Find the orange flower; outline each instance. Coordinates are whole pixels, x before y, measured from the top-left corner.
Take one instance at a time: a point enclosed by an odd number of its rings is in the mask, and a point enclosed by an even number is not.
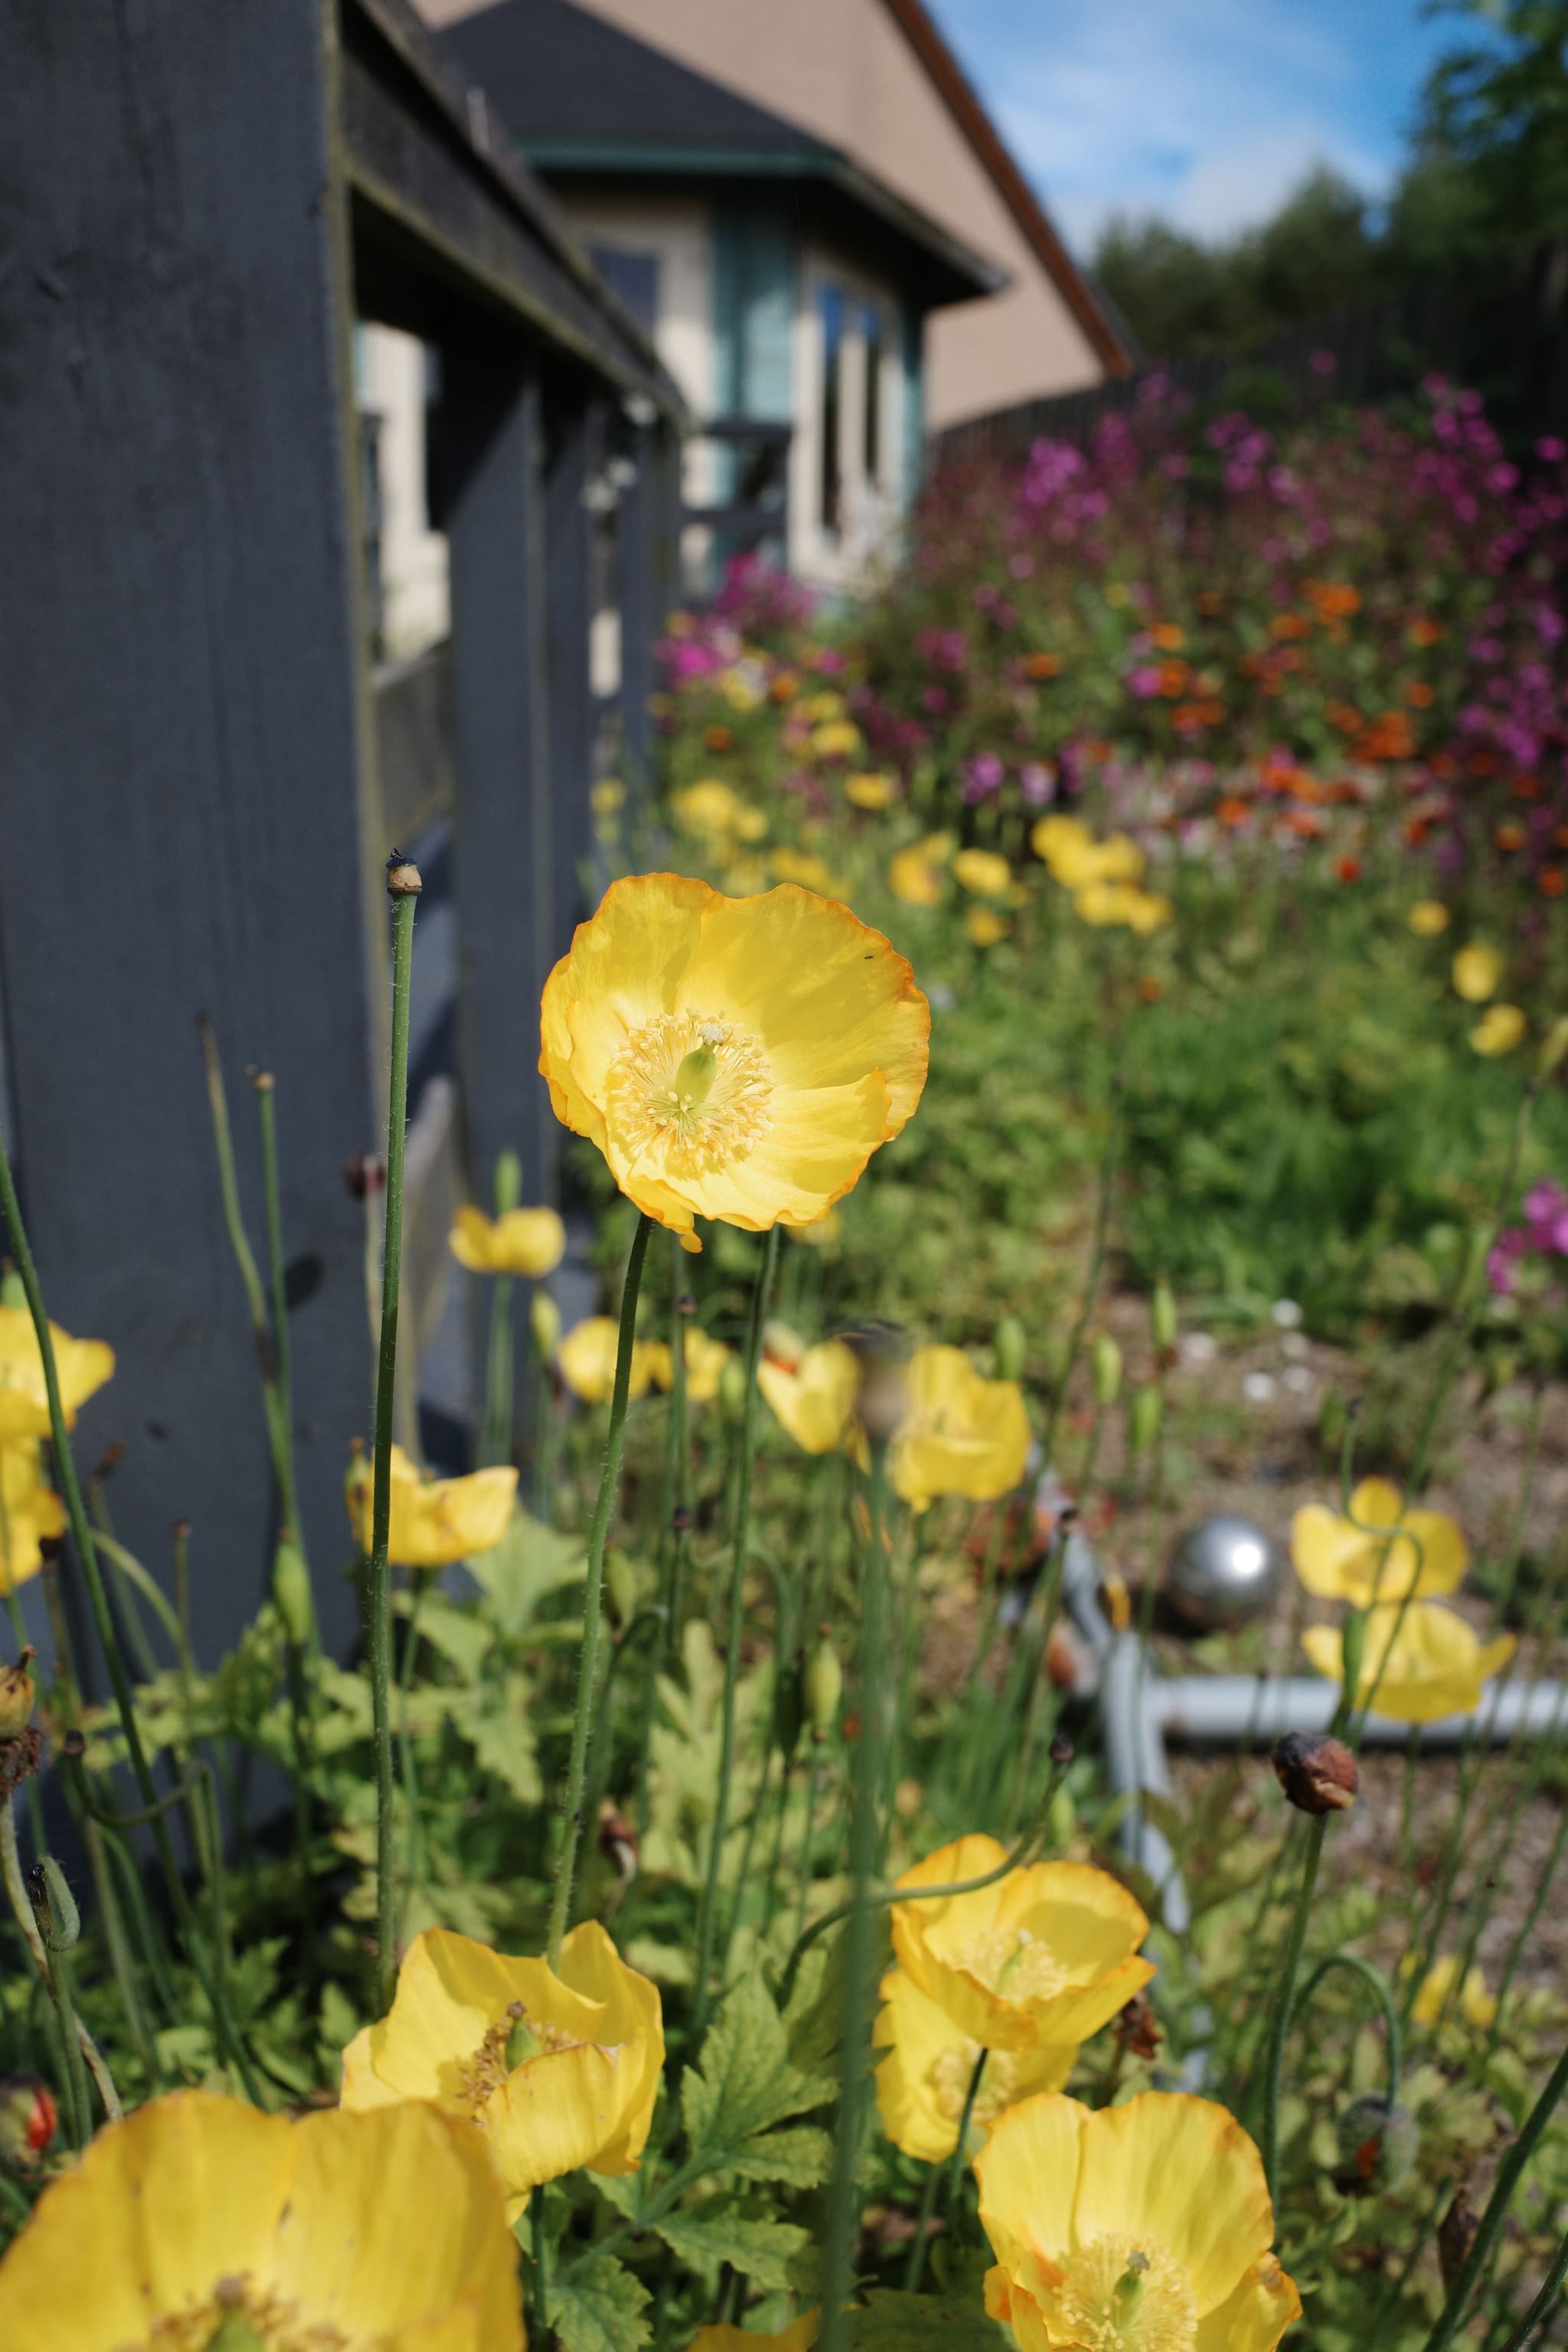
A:
[[[1212,589],[1207,589],[1199,593],[1196,600],[1199,611],[1207,616],[1217,615],[1222,609],[1223,600],[1219,592]]]
[[[1408,634],[1412,644],[1420,646],[1429,646],[1438,641],[1444,634],[1442,625],[1426,616],[1418,616],[1411,623]]]
[[[1355,706],[1341,702],[1331,702],[1325,706],[1325,715],[1331,724],[1342,733],[1356,735],[1362,731],[1365,723],[1363,715]]]
[[[1184,661],[1173,659],[1160,665],[1161,694],[1167,698],[1177,698],[1184,690],[1188,675],[1188,665]]]
[[[728,727],[719,723],[707,727],[704,739],[707,748],[716,752],[728,749],[733,741],[732,730]]]
[[[1219,821],[1229,827],[1238,827],[1247,822],[1250,812],[1245,800],[1233,795],[1227,795],[1219,802],[1216,812]]]
[[[1309,581],[1304,583],[1304,592],[1321,620],[1339,620],[1353,615],[1361,609],[1362,598],[1359,590],[1350,584]]]
[[[1334,868],[1336,877],[1343,884],[1353,884],[1361,878],[1363,869],[1361,862],[1356,856],[1346,854],[1336,859]]]
[[[1361,756],[1371,761],[1396,761],[1410,758],[1414,754],[1415,740],[1408,715],[1401,709],[1382,712],[1368,728],[1359,747]]]
[[[1300,639],[1309,634],[1310,624],[1301,615],[1291,614],[1281,614],[1273,617],[1268,625],[1270,636],[1280,642]]]
[[[1525,801],[1532,802],[1541,799],[1542,790],[1539,776],[1526,771],[1516,777],[1511,787],[1513,796]]]
[[[1324,822],[1309,809],[1292,808],[1285,813],[1282,822],[1288,829],[1301,838],[1310,839],[1321,837],[1325,830]]]
[[[1060,667],[1059,657],[1048,652],[1037,651],[1026,657],[1025,667],[1027,675],[1034,679],[1048,679],[1058,675]]]
[[[1153,975],[1142,975],[1137,983],[1138,994],[1144,1003],[1157,1003],[1163,994],[1163,982]]]
[[[1154,646],[1163,652],[1174,654],[1182,651],[1185,645],[1185,633],[1180,626],[1171,624],[1162,624],[1154,628],[1152,634]]]
[[[1562,896],[1568,886],[1568,876],[1562,867],[1553,866],[1543,868],[1538,878],[1538,887],[1542,896],[1555,898]]]
[[[1505,852],[1518,851],[1524,846],[1527,838],[1525,828],[1517,823],[1510,821],[1498,824],[1494,832],[1494,841],[1499,849]]]
[[[1435,699],[1434,688],[1424,680],[1412,680],[1406,682],[1403,689],[1405,698],[1414,709],[1428,709]]]
[[[1199,705],[1200,715],[1205,725],[1218,724],[1226,716],[1225,706],[1221,700],[1210,697]]]
[[[776,673],[771,681],[768,688],[771,698],[776,703],[786,704],[794,700],[799,690],[799,681],[795,673],[786,670]]]

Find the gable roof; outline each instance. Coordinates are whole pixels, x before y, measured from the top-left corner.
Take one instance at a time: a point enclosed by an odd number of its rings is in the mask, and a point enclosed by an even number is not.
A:
[[[1072,258],[921,0],[882,0],[927,71],[947,106],[1110,373],[1120,377],[1132,373],[1136,353],[1121,325]]]
[[[485,92],[534,167],[550,176],[700,176],[815,182],[831,205],[858,213],[881,240],[896,247],[928,306],[995,292],[1007,282],[1007,273],[832,143],[571,0],[496,0],[447,26],[440,45]]]

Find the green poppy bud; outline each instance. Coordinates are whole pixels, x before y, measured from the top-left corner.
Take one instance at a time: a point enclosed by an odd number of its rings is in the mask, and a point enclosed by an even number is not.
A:
[[[28,1892],[37,1925],[47,1948],[57,1953],[69,1951],[80,1938],[80,1913],[58,1864],[47,1855],[28,1873]]]
[[[271,1578],[272,1597],[289,1643],[299,1649],[310,1643],[314,1625],[313,1596],[309,1570],[302,1553],[291,1538],[285,1537],[275,1549]]]
[[[1117,1342],[1108,1334],[1102,1333],[1096,1338],[1091,1349],[1091,1372],[1094,1395],[1097,1404],[1103,1408],[1114,1404],[1120,1391],[1122,1371],[1121,1353]]]
[[[1151,1304],[1152,1336],[1157,1349],[1165,1350],[1175,1346],[1177,1335],[1177,1311],[1173,1293],[1165,1278],[1162,1276],[1156,1282]]]
[[[829,1637],[823,1633],[805,1667],[804,1688],[805,1713],[815,1734],[824,1737],[833,1729],[837,1718],[843,1693],[843,1675],[840,1662]]]
[[[562,1320],[559,1309],[550,1293],[542,1287],[536,1287],[530,1303],[530,1328],[535,1348],[542,1360],[548,1362],[553,1359],[561,1337]]]
[[[26,1727],[31,1716],[36,1698],[36,1684],[28,1669],[36,1654],[30,1645],[24,1648],[15,1666],[0,1666],[0,1742],[16,1738]]]
[[[6,1260],[0,1276],[0,1305],[15,1309],[26,1309],[28,1304],[25,1286],[12,1261]]]
[[[623,1632],[631,1622],[637,1612],[641,1580],[636,1565],[625,1551],[616,1548],[607,1554],[605,1566],[605,1588],[613,1622]]]
[[[746,1398],[746,1379],[743,1366],[738,1357],[731,1356],[721,1370],[719,1387],[719,1401],[725,1418],[737,1423],[743,1415]]]
[[[55,2100],[45,2083],[34,2077],[12,2077],[0,2082],[0,2165],[17,2171],[30,2171],[47,2152],[58,2127]]]
[[[1419,2150],[1420,2130],[1412,2116],[1397,2104],[1391,2108],[1384,2096],[1368,2093],[1352,2099],[1342,2111],[1336,2125],[1341,2156],[1335,2181],[1349,2195],[1380,2194],[1397,2188],[1412,2175]]]
[[[1016,1381],[1022,1377],[1026,1354],[1026,1337],[1023,1324],[1018,1317],[1009,1314],[1001,1318],[995,1326],[993,1345],[996,1376],[1002,1379]]]
[[[1138,1388],[1131,1397],[1128,1418],[1128,1442],[1131,1452],[1136,1456],[1147,1452],[1156,1441],[1163,1419],[1163,1399],[1161,1391],[1152,1385]]]

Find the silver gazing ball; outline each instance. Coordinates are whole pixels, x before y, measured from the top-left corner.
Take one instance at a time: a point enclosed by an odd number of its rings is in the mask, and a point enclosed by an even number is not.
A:
[[[1191,1627],[1204,1631],[1234,1630],[1265,1614],[1280,1583],[1283,1561],[1269,1534],[1250,1520],[1235,1513],[1219,1513],[1204,1519],[1181,1536],[1171,1557],[1165,1590],[1173,1611]]]

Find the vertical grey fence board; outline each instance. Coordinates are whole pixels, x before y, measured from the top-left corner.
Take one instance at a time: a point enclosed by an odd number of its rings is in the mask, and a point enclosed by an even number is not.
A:
[[[175,1515],[193,1519],[196,1640],[210,1660],[265,1587],[270,1480],[243,1297],[222,1223],[195,1022],[209,1012],[224,1049],[253,1233],[261,1231],[248,1059],[277,1068],[285,1222],[305,1296],[294,1318],[303,1516],[319,1561],[330,1639],[350,1637],[354,1602],[334,1570],[345,1547],[340,1482],[349,1432],[363,1425],[367,1359],[359,1220],[339,1171],[370,1139],[372,1046],[363,941],[353,570],[337,367],[331,173],[318,0],[138,6],[112,30],[90,11],[20,0],[9,10],[0,127],[8,189],[24,191],[0,287],[0,437],[7,557],[0,571],[0,705],[7,748],[0,867],[0,940],[14,1109],[26,1207],[52,1313],[68,1328],[114,1343],[119,1374],[82,1421],[86,1453],[112,1434],[130,1448],[109,1496],[121,1532],[161,1568]]]
[[[548,593],[546,628],[550,703],[550,764],[553,835],[553,954],[564,951],[574,923],[587,912],[581,869],[592,852],[591,772],[595,726],[589,664],[593,593],[593,520],[586,499],[604,457],[604,405],[599,399],[572,407],[555,406],[550,417],[550,448],[545,484],[545,540]]]

